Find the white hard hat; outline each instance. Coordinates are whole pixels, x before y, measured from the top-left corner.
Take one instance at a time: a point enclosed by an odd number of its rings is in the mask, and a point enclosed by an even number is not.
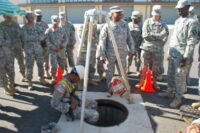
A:
[[[75,66],[72,70],[72,71],[76,71],[78,75],[81,80],[84,78],[85,69],[84,66],[80,65]]]
[[[132,14],[131,18],[133,19],[137,19],[141,17],[141,13],[138,11],[133,11]]]
[[[176,7],[175,8],[179,9],[183,8],[188,5],[191,5],[191,1],[189,0],[179,0],[177,3]]]
[[[194,7],[192,6],[190,6],[189,11],[190,13],[194,13]]]
[[[59,19],[57,15],[52,15],[51,18],[52,23],[54,24],[59,23]]]
[[[41,9],[37,9],[35,10],[34,11],[35,15],[38,16],[42,16],[42,12]]]
[[[152,9],[152,16],[158,15],[162,14],[161,13],[162,6],[160,5],[154,5]]]

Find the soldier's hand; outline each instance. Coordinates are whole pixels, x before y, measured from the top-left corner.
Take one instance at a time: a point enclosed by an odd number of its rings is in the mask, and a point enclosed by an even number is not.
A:
[[[77,103],[73,101],[72,103],[71,101],[70,108],[72,109],[76,109],[78,105],[77,104]]]
[[[184,67],[186,65],[187,59],[188,58],[183,58],[180,62],[180,67]]]
[[[74,49],[74,45],[68,45],[67,47],[71,48],[69,49]]]

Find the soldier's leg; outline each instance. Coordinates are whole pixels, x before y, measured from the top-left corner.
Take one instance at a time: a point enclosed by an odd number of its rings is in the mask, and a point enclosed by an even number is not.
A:
[[[192,66],[193,60],[192,58],[189,63],[190,66],[188,71],[187,74],[186,81],[187,85],[190,85],[190,71]]]
[[[8,78],[6,74],[6,68],[5,70],[6,64],[6,62],[4,56],[1,56],[0,59],[0,63],[1,61],[0,66],[0,87],[3,87],[5,92],[5,94],[10,95],[12,95],[11,91],[8,89]]]
[[[109,86],[113,76],[114,76],[116,61],[117,60],[113,57],[108,57],[108,60],[106,74],[106,79],[108,90],[109,88]]]
[[[50,56],[51,70],[52,81],[53,83],[56,79],[57,63],[58,64],[57,58],[57,54],[55,54],[51,53]]]
[[[5,57],[6,59],[6,67],[5,65],[7,76],[8,74],[9,88],[12,93],[15,93],[15,85],[14,87],[15,81],[15,75],[14,64],[14,60],[13,56],[9,56]]]
[[[98,121],[99,119],[99,113],[94,109],[89,108],[85,108],[85,113],[84,111],[85,115],[85,120],[89,122],[90,123],[94,123]],[[74,110],[73,111],[75,118],[76,119],[80,119],[81,117],[81,107],[78,107]]]
[[[30,50],[25,50],[25,64],[26,70],[25,68],[26,74],[26,78],[28,81],[28,89],[31,90],[33,89],[32,82],[33,75],[32,77],[33,73],[34,61],[34,56],[32,52],[34,51]]]
[[[36,62],[38,69],[38,75],[40,78],[39,79],[40,83],[44,84],[48,84],[49,83],[45,80],[44,75],[44,66],[43,68],[44,60],[43,53],[42,49],[37,49],[39,50],[35,50],[35,56]]]
[[[22,76],[22,77],[21,81],[24,82],[26,81],[25,76],[25,69],[24,58],[23,49],[21,48],[17,48],[19,49],[15,49],[15,58],[17,59],[20,71],[20,72]]]
[[[70,67],[74,67],[75,66],[74,59],[73,49],[69,47],[67,47],[66,50],[68,60],[69,64]]]
[[[50,77],[49,68],[50,68],[49,65],[49,51],[48,47],[44,47],[43,49],[44,63],[44,68],[46,72],[46,76],[49,78]]]
[[[65,67],[65,66],[67,63],[66,54],[65,56],[65,51],[63,50],[61,51],[60,52],[58,56],[58,63],[61,68],[63,73],[64,73]]]
[[[142,50],[141,53],[141,67],[140,76],[140,80],[138,84],[137,83],[136,88],[139,88],[144,84],[145,80],[147,71],[149,66],[149,62],[151,62],[151,53],[147,51]]]
[[[136,54],[135,60],[135,64],[137,73],[139,73],[141,69],[141,49],[139,49]]]

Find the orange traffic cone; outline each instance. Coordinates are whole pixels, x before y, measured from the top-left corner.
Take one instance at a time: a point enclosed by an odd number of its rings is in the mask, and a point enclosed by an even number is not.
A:
[[[54,88],[55,88],[57,84],[61,81],[63,77],[62,72],[63,74],[62,69],[63,68],[59,67],[57,69],[57,74],[56,79],[54,84]]]
[[[142,87],[140,87],[141,91],[145,92],[149,92],[150,93],[155,92],[155,90],[152,84],[152,71],[149,69],[147,72],[146,76],[145,81]]]
[[[147,68],[145,67],[141,70],[140,75],[140,81],[136,86],[136,88],[140,89],[144,84],[147,71]]]

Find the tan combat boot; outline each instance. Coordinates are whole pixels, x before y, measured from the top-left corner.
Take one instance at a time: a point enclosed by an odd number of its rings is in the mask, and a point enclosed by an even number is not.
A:
[[[195,102],[194,104],[193,102],[191,106],[196,109],[199,109],[200,107],[200,102]]]
[[[175,108],[179,107],[182,103],[182,98],[180,97],[175,97],[173,101],[171,102],[170,106],[171,108]]]
[[[98,86],[98,84],[94,79],[90,78],[89,77],[88,83],[95,86]]]
[[[175,94],[171,92],[161,92],[163,93],[158,93],[159,96],[172,99],[173,98],[175,97]]]
[[[23,75],[22,73],[21,78],[21,82],[27,82],[27,80],[24,73]]]
[[[32,90],[33,89],[32,80],[28,80],[28,90]]]
[[[49,70],[46,70],[46,74],[47,78],[51,78],[51,73],[50,75]]]
[[[4,86],[4,94],[6,95],[13,96],[15,94],[7,87],[9,86]]]
[[[125,69],[126,74],[128,74],[130,71],[130,66],[126,66],[128,67]]]
[[[44,77],[40,77],[39,80],[40,83],[46,85],[48,85],[50,83],[46,81]]]

